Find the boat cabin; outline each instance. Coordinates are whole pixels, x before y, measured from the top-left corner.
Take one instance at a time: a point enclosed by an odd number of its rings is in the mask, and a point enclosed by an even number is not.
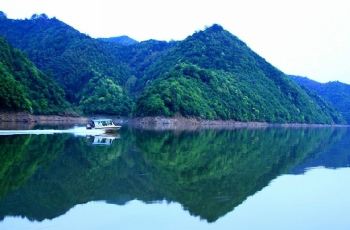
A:
[[[119,126],[118,126],[111,120],[113,119],[93,119],[87,124],[87,128],[90,129],[117,129],[121,127]]]

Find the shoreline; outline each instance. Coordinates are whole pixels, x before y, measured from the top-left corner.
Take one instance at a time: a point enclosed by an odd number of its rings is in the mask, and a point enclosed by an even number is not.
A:
[[[88,118],[87,117],[79,116],[73,116],[53,115],[36,115],[23,112],[0,112],[0,122],[18,122],[35,123],[56,122],[87,122]]]
[[[343,127],[345,128],[350,127],[350,125],[330,124],[317,124],[295,123],[279,123],[257,122],[245,122],[230,120],[204,120],[193,118],[175,117],[171,118],[161,117],[145,117],[141,118],[132,118],[128,120],[128,125],[135,128],[145,129],[160,130],[167,130],[176,129],[180,130],[203,129],[228,129],[247,128],[251,128],[255,129],[260,128],[313,128],[336,127]]]
[[[283,123],[253,122],[245,122],[230,120],[204,120],[196,118],[174,117],[169,118],[160,116],[154,117],[130,118],[123,118],[112,116],[95,115],[91,117],[103,117],[112,119],[119,124],[141,129],[166,130],[176,129],[183,130],[189,130],[207,128],[227,129],[228,128],[267,128],[271,127],[292,128],[311,128],[334,127],[350,127],[350,125],[332,124],[317,124],[295,123]],[[41,124],[68,124],[85,125],[88,121],[90,117],[78,116],[44,115],[36,115],[20,112],[0,112],[0,127],[9,127],[24,124],[30,125]]]
[[[86,124],[89,118],[79,116],[75,117],[71,116],[49,115],[35,115],[23,112],[6,112],[0,111],[0,129],[16,129],[21,128],[26,129],[34,127],[36,125],[46,125],[77,124]]]

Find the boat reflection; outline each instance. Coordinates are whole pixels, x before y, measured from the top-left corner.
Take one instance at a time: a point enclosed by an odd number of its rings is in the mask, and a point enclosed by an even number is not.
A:
[[[92,145],[99,145],[104,146],[102,145],[108,146],[112,144],[115,140],[120,138],[120,135],[118,134],[113,135],[111,134],[103,134],[105,135],[101,135],[87,136],[87,138]]]

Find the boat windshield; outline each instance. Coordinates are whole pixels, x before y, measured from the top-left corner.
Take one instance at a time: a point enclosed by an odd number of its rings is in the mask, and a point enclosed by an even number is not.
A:
[[[100,121],[97,121],[97,124],[104,126],[110,126],[114,125],[112,121],[113,120],[104,120]]]

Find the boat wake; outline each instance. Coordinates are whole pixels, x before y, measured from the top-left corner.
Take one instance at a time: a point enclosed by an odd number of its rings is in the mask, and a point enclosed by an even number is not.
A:
[[[5,135],[39,135],[46,134],[44,135],[57,134],[72,134],[76,136],[90,136],[101,135],[105,134],[105,130],[97,129],[87,129],[84,127],[73,127],[75,128],[59,130],[53,129],[47,129],[27,130],[0,130],[0,135],[4,136]]]

